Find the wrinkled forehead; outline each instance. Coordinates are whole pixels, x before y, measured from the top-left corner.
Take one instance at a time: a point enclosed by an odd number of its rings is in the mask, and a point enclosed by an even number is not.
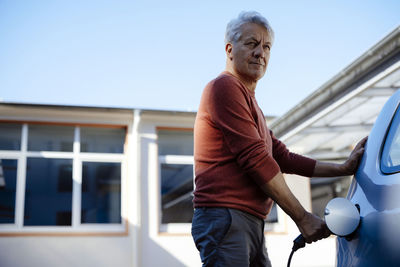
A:
[[[240,28],[240,35],[238,40],[242,40],[249,39],[253,38],[257,40],[264,40],[264,42],[271,42],[272,40],[270,34],[267,29],[263,26],[255,23],[245,23],[247,24],[243,24]]]

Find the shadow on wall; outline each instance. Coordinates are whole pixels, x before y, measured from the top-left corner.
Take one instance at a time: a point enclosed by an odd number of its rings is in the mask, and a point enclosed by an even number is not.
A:
[[[46,236],[40,237],[4,237],[0,239],[0,266],[5,267],[22,267],[26,266],[33,267],[50,267],[54,266],[63,267],[68,267],[72,266],[76,267],[109,266],[131,266],[131,243],[128,236],[120,237],[104,237],[100,236],[80,237],[72,236],[66,237],[54,236],[50,237]]]
[[[190,258],[193,252],[193,257],[199,258],[197,251],[192,240],[192,236],[158,236],[158,224],[150,220],[157,220],[158,216],[154,209],[154,202],[150,205],[149,201],[154,201],[156,195],[160,193],[157,189],[157,182],[153,179],[157,179],[158,168],[157,162],[158,154],[156,140],[152,138],[142,137],[140,142],[141,150],[140,158],[143,162],[141,164],[140,174],[141,179],[140,184],[139,197],[141,201],[141,228],[138,232],[138,238],[137,242],[139,245],[137,253],[139,256],[138,266],[143,267],[152,267],[156,266],[173,267],[198,266],[197,262],[193,265],[184,264],[171,253],[160,245],[163,245],[178,253],[185,258],[189,257],[185,262],[191,262]],[[187,245],[189,244],[193,245],[193,250]]]
[[[149,239],[147,244],[145,245],[148,249],[147,253],[144,253],[148,256],[146,258],[142,260],[142,262],[137,266],[146,267],[160,266],[167,267],[186,267],[190,266],[186,265],[179,260],[155,242]],[[194,265],[190,265],[191,266],[196,266]]]

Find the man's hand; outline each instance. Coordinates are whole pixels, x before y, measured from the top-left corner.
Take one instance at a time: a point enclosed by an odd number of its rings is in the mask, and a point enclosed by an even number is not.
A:
[[[364,147],[368,137],[366,137],[359,141],[358,143],[351,153],[347,160],[342,164],[326,162],[317,161],[316,165],[314,170],[313,177],[331,177],[340,176],[353,175],[356,171],[358,167],[359,163],[364,152]]]
[[[307,243],[311,243],[327,237],[330,236],[331,233],[327,227],[325,222],[320,218],[306,211],[302,219],[296,223],[300,231],[305,239]]]
[[[281,172],[279,172],[275,177],[261,187],[265,193],[273,199],[293,220],[295,222],[307,243],[310,243],[327,237],[331,234],[324,221],[318,217],[310,213],[305,210],[297,199],[290,190],[287,185]]]
[[[359,141],[358,143],[351,153],[348,159],[342,164],[343,172],[346,175],[351,175],[355,173],[356,171],[362,156],[364,152],[364,147],[368,137],[366,137]]]

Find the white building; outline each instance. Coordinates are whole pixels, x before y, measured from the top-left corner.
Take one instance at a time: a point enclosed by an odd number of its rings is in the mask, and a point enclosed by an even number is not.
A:
[[[193,128],[195,113],[150,110],[4,103],[0,104],[0,267],[41,266],[121,266],[125,267],[182,266],[202,266],[190,234],[190,223],[192,214],[193,164]],[[322,160],[343,160],[357,141],[368,133],[385,100],[400,87],[400,31],[399,27],[306,99],[283,116],[269,123],[275,133],[291,150]],[[332,197],[345,195],[350,178],[332,178],[321,182],[286,174],[288,184],[306,208],[322,216],[324,204]],[[286,266],[293,240],[299,233],[293,222],[278,207],[267,221],[266,241],[273,266]],[[291,266],[333,266],[335,261],[335,237],[330,237],[296,252]]]

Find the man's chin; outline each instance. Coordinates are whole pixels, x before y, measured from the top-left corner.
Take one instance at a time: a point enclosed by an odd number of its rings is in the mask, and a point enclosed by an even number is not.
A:
[[[259,80],[264,76],[265,72],[257,72],[253,74],[252,77],[253,80],[257,81]]]

